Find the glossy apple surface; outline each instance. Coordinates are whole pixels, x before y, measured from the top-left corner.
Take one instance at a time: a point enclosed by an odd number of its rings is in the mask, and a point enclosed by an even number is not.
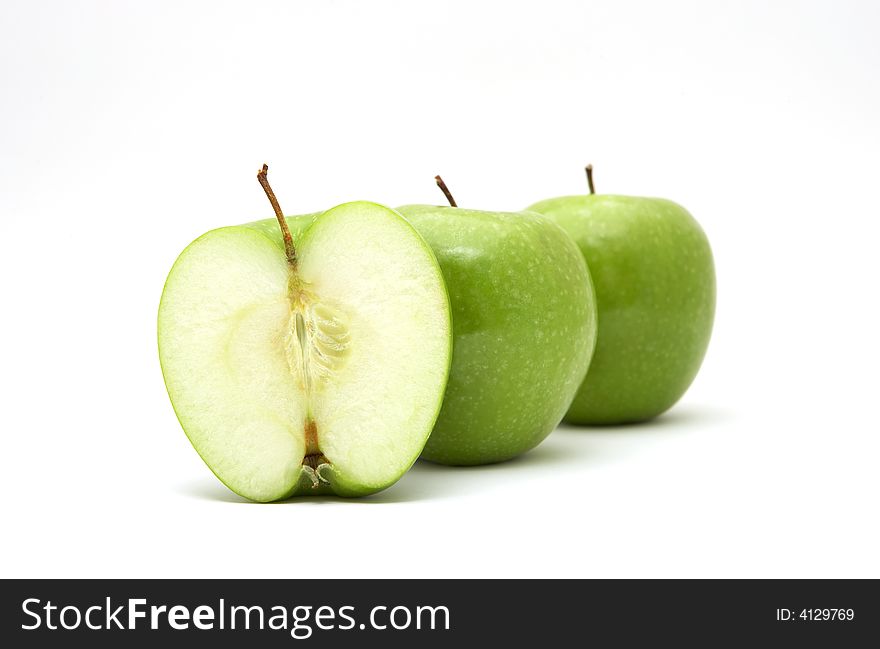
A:
[[[491,212],[412,204],[398,209],[430,244],[440,264],[451,300],[454,338],[452,368],[440,415],[421,457],[440,463],[466,465],[490,463],[510,459],[536,446],[555,428],[568,408],[590,363],[596,330],[596,314],[590,277],[580,252],[563,230],[539,214]]]
[[[555,198],[540,202],[528,208],[552,219],[574,239],[587,261],[595,289],[598,311],[598,337],[592,364],[565,418],[577,424],[615,424],[647,420],[664,412],[680,399],[697,375],[710,339],[715,311],[715,270],[708,239],[695,219],[682,207],[668,200],[610,195],[586,195]]]

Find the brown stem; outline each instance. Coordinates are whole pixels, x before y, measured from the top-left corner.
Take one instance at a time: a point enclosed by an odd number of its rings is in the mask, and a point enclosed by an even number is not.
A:
[[[438,174],[435,179],[437,185],[441,190],[444,194],[451,207],[458,207],[451,193],[442,179]]]
[[[595,194],[595,190],[593,178],[593,169],[592,164],[588,164],[585,168],[586,173],[590,192],[591,195]]]
[[[264,164],[258,172],[257,176],[258,180],[271,204],[279,224],[282,234],[286,255],[288,262],[294,270],[297,266],[297,257],[291,234],[287,223],[274,192],[269,184],[267,176],[268,170],[268,165]]]

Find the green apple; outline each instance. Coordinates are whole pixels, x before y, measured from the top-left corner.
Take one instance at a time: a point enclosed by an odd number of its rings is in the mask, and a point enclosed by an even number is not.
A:
[[[697,375],[709,342],[715,310],[715,275],[712,253],[706,235],[693,217],[683,207],[665,199],[593,194],[592,167],[586,168],[592,194],[548,199],[532,205],[529,209],[543,214],[558,224],[575,240],[590,268],[598,303],[599,334],[592,363],[565,419],[577,424],[613,424],[642,421],[663,413],[680,399]]]
[[[596,332],[596,313],[590,277],[580,252],[568,236],[551,221],[535,213],[506,213],[462,209],[452,206],[412,205],[398,208],[433,248],[443,272],[451,300],[454,338],[452,368],[440,415],[421,457],[444,464],[469,465],[497,462],[519,455],[539,444],[557,425],[565,413],[590,363]]]
[[[160,361],[168,392],[180,422],[191,443],[217,477],[233,491],[254,501],[272,501],[300,494],[366,495],[390,486],[404,474],[420,454],[438,415],[451,363],[451,312],[447,293],[436,257],[410,224],[392,209],[368,202],[347,203],[317,215],[284,219],[267,184],[263,167],[261,177],[278,219],[219,229],[204,234],[185,249],[170,271],[159,306],[158,331]]]

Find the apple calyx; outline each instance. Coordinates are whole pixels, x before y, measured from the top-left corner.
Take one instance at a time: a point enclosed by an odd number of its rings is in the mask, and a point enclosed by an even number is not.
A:
[[[451,207],[457,207],[456,201],[454,199],[451,193],[443,180],[440,175],[435,175],[435,181],[437,185],[441,190],[444,194]]]
[[[316,470],[323,464],[329,464],[327,459],[320,450],[318,444],[318,438],[317,425],[311,417],[307,417],[304,425],[305,441],[306,449],[303,464],[308,466]]]
[[[585,168],[590,194],[593,195],[596,193],[593,178],[593,168],[592,164],[587,164]]]

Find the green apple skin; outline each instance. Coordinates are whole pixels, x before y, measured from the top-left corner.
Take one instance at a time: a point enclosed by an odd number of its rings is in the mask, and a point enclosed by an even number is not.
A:
[[[691,385],[702,363],[712,331],[716,294],[714,262],[708,239],[695,219],[681,205],[662,199],[607,195],[583,195],[554,198],[537,203],[528,208],[549,217],[571,236],[585,257],[594,283],[598,309],[599,332],[592,364],[565,418],[568,422],[586,425],[602,425],[638,422],[656,417],[674,405]]]
[[[421,457],[433,462],[455,465],[478,465],[508,460],[535,447],[558,425],[569,406],[591,361],[597,326],[594,294],[588,270],[578,249],[560,227],[535,213],[502,213],[423,205],[411,205],[397,208],[431,246],[439,262],[450,297],[453,325],[453,352],[452,367],[439,417]]]

